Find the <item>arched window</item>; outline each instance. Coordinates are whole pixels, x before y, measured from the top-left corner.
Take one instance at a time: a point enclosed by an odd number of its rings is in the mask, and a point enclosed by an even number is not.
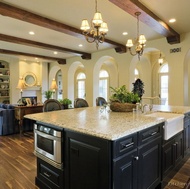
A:
[[[58,87],[57,94],[57,99],[62,99],[63,98],[62,93],[63,93],[62,80],[62,74],[61,70],[59,70],[56,75],[56,82]]]
[[[84,100],[86,96],[85,89],[85,85],[86,75],[84,73],[80,72],[77,76],[77,87],[78,95],[77,93],[78,98],[83,98]]]
[[[163,64],[160,69],[159,72],[160,78],[159,76],[160,80],[159,78],[160,84],[159,83],[160,88],[160,92],[161,104],[164,105],[168,105],[168,73],[169,71],[168,64]]]
[[[139,77],[139,73],[138,69],[135,68],[134,72],[135,78],[135,82]]]
[[[108,87],[109,75],[107,71],[105,70],[100,70],[99,75],[99,96],[105,98],[107,101],[108,97]]]

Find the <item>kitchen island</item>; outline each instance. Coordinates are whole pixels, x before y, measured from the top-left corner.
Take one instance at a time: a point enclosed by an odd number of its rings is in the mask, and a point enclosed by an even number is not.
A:
[[[104,189],[151,188],[161,188],[161,183],[162,179],[161,172],[161,157],[163,137],[163,127],[165,120],[164,118],[151,117],[140,114],[136,114],[123,112],[111,112],[109,113],[105,110],[101,111],[101,107],[91,107],[87,108],[81,108],[75,109],[41,113],[35,114],[31,114],[24,117],[35,120],[41,124],[47,125],[50,127],[55,126],[63,129],[63,144],[62,148],[63,152],[63,168],[61,174],[59,169],[57,174],[61,177],[57,177],[57,181],[53,185],[51,178],[44,178],[48,174],[43,175],[38,168],[39,173],[37,173],[36,184],[42,188],[54,188],[77,189]],[[53,169],[53,173],[57,170],[51,165],[49,165],[38,157],[37,159],[38,167],[47,167],[47,171]]]

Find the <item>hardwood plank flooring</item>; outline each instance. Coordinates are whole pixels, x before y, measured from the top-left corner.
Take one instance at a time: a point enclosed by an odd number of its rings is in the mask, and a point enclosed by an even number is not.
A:
[[[0,136],[0,189],[35,189],[39,188],[35,185],[36,167],[36,158],[33,153],[34,148],[33,139],[33,134],[32,132],[27,135],[21,136],[19,134],[4,136]]]
[[[35,185],[36,167],[36,158],[33,153],[34,149],[33,132],[29,132],[23,136],[20,136],[19,134],[4,136],[0,136],[0,189],[39,189]],[[189,154],[187,160],[185,163],[177,173],[167,183],[164,189],[190,189],[190,182],[188,185],[187,182],[190,177],[190,156]]]
[[[164,188],[165,189],[190,189],[190,155],[188,154],[186,158],[187,160],[179,170],[173,177],[173,178],[170,179]]]

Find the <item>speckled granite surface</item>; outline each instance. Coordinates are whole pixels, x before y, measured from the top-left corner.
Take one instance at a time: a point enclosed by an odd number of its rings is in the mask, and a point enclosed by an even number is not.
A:
[[[134,115],[132,112],[128,113],[124,112],[111,112],[109,113],[105,111],[101,113],[100,111],[100,107],[90,107],[86,108],[83,108],[64,110],[49,112],[39,113],[35,114],[31,114],[24,116],[27,118],[43,122],[47,124],[51,124],[79,132],[84,133],[106,139],[110,140],[114,140],[136,132],[152,126],[158,123],[164,122],[165,120],[164,118],[160,118],[145,116],[141,114]]]
[[[190,113],[190,107],[188,106],[171,106],[167,105],[169,106],[165,105],[153,105],[153,111],[157,111],[168,112],[180,114],[183,114]]]

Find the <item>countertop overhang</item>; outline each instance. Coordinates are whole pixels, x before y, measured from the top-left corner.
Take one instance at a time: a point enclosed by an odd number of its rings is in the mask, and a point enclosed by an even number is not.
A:
[[[47,112],[33,114],[25,115],[25,119],[26,118],[53,125],[74,131],[94,136],[105,139],[111,140],[115,140],[134,133],[150,127],[160,123],[165,122],[166,119],[162,117],[154,117],[146,116],[143,114],[134,114],[131,112],[113,112],[101,111],[101,107],[87,107],[85,108],[78,108],[72,109]],[[184,114],[190,112],[190,107],[176,106],[170,106],[154,105],[154,111],[170,112],[173,113]]]
[[[146,116],[142,114],[134,114],[131,112],[109,112],[105,111],[101,112],[101,107],[88,107],[86,108],[82,108],[63,110],[56,111],[31,114],[25,115],[25,119],[26,118],[53,125],[57,126],[74,131],[110,140],[115,140],[128,135],[150,127],[157,124],[165,121],[165,118],[154,118]]]

